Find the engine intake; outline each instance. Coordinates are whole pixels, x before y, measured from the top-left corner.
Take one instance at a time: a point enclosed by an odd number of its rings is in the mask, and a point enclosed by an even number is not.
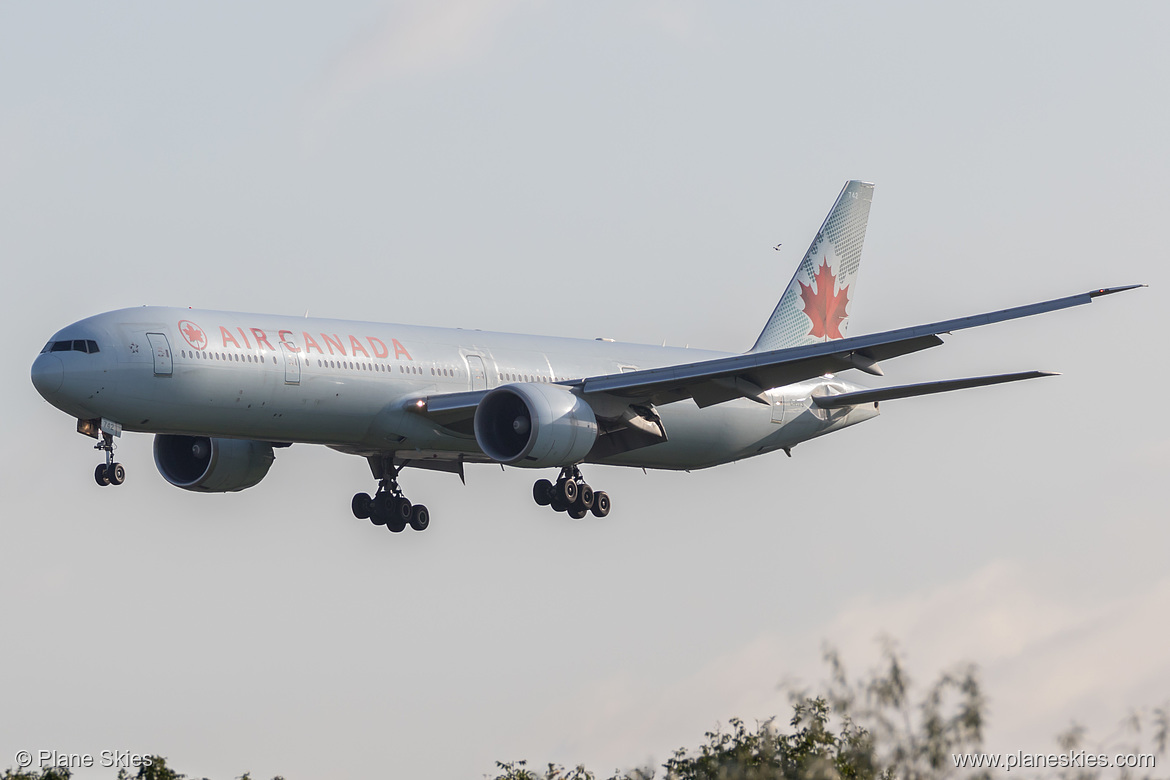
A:
[[[165,480],[176,487],[199,492],[235,492],[254,486],[265,477],[275,457],[271,444],[256,441],[163,434],[158,434],[154,441],[154,456],[156,467]]]
[[[588,403],[564,387],[534,383],[518,383],[503,386],[488,392],[479,403],[474,416],[474,433],[480,449],[495,461],[520,467],[535,468],[572,465],[582,461],[596,442],[598,429],[595,415]]]

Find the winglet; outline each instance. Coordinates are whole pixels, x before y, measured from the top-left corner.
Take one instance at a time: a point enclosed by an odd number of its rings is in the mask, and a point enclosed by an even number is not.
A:
[[[1102,288],[1091,291],[1088,293],[1091,298],[1095,298],[1101,296],[1108,295],[1133,289],[1148,287],[1146,284],[1135,284],[1125,286],[1109,288]]]

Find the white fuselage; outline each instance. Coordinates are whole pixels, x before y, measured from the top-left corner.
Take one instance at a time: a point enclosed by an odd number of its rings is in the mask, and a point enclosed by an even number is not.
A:
[[[78,419],[107,419],[130,431],[247,439],[284,443],[317,443],[360,455],[393,454],[397,457],[466,457],[469,461],[486,460],[472,432],[449,429],[407,409],[416,399],[431,395],[489,388],[520,382],[550,383],[725,357],[726,353],[667,347],[378,323],[143,306],[100,314],[62,328],[52,341],[91,340],[99,346],[97,353],[57,348],[39,355],[33,367],[33,382],[48,401]],[[813,392],[848,392],[859,387],[828,377],[768,391],[769,406],[742,398],[701,409],[689,400],[658,407],[669,440],[599,460],[608,464],[673,469],[702,468],[784,448],[876,415],[876,404],[829,412],[810,405]]]

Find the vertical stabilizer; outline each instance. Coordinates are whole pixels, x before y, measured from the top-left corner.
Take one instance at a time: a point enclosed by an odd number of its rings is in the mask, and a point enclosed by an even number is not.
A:
[[[855,287],[874,184],[850,180],[844,187],[751,351],[760,352],[828,341],[845,337],[855,293]]]

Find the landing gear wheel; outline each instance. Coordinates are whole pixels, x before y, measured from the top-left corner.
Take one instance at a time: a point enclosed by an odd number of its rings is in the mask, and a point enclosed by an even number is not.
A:
[[[106,473],[110,484],[116,486],[124,484],[126,476],[125,470],[122,464],[116,462],[106,466]]]
[[[100,486],[106,486],[110,484],[110,480],[107,471],[106,464],[98,464],[95,470],[94,475],[96,483]]]
[[[373,525],[385,525],[390,516],[390,508],[387,501],[391,498],[389,494],[379,493],[373,497],[370,504],[368,517]]]
[[[389,510],[389,514],[386,526],[391,532],[398,533],[402,532],[405,528],[412,516],[412,506],[408,499],[401,497],[394,497],[388,502]]]
[[[611,506],[609,497],[606,493],[594,490],[584,479],[577,465],[563,467],[555,483],[551,483],[547,480],[538,480],[533,487],[534,498],[539,505],[550,505],[554,511],[566,512],[575,519],[582,519],[591,511],[596,517],[604,517],[609,514]]]
[[[542,506],[547,506],[552,502],[553,490],[553,486],[552,482],[546,479],[541,479],[536,481],[533,487],[533,497],[536,504]]]
[[[399,533],[403,531],[407,525],[407,521],[403,519],[397,511],[393,511],[389,519],[386,524],[388,530],[394,533]]]
[[[591,511],[594,516],[600,518],[606,517],[609,513],[611,507],[610,500],[606,492],[599,491],[594,494],[594,499]]]
[[[354,495],[351,504],[352,511],[355,517],[359,519],[367,519],[371,517],[371,507],[372,499],[367,493],[359,493]]]
[[[354,496],[350,506],[357,517],[368,517],[374,525],[384,525],[391,533],[402,533],[408,525],[419,531],[425,530],[430,524],[430,513],[426,506],[413,504],[404,495],[398,483],[398,476],[406,464],[397,464],[392,457],[370,457],[369,462],[374,476],[378,481],[378,488],[373,498],[363,493]]]

